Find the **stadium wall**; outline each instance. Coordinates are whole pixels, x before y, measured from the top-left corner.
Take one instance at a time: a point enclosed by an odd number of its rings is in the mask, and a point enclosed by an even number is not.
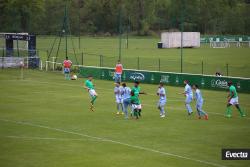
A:
[[[250,78],[228,77],[219,77],[208,75],[191,74],[185,73],[178,73],[166,72],[152,71],[125,69],[122,75],[122,81],[131,82],[138,79],[142,83],[157,84],[161,81],[167,85],[176,86],[183,86],[183,80],[189,80],[190,84],[198,84],[201,88],[205,89],[218,90],[228,90],[227,82],[231,80],[236,87],[238,91],[244,93],[250,93]],[[86,77],[91,74],[94,78],[106,80],[114,80],[113,75],[114,77],[114,69],[112,68],[99,67],[87,66],[79,67],[79,77]]]

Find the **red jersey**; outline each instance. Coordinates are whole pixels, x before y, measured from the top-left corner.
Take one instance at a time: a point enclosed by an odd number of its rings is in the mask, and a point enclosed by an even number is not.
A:
[[[116,74],[122,74],[123,70],[123,68],[122,64],[116,64],[116,66],[115,70]]]
[[[64,68],[70,68],[72,64],[73,63],[69,60],[64,60],[63,64],[64,66]]]

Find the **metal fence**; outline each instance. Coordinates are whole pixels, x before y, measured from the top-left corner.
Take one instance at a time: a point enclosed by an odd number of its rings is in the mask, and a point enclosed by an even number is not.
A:
[[[195,62],[190,62],[183,60],[183,73],[203,74],[210,75],[215,75],[217,72],[224,76],[233,76],[250,78],[250,65],[247,64],[239,65],[238,66],[227,63],[224,64],[219,62],[217,63],[209,63],[205,61]],[[123,67],[127,69],[148,70],[152,71],[173,72],[180,72],[181,68],[180,61],[176,60],[169,60],[158,58],[151,57],[147,58],[137,56],[139,57],[123,57],[121,61],[122,61]],[[117,57],[111,57],[103,55],[97,55],[84,53],[80,53],[78,57],[79,65],[91,66],[104,67],[114,67],[117,61]]]
[[[183,73],[214,75],[218,71],[222,76],[226,76],[243,77],[250,78],[250,65],[247,61],[246,64],[239,65],[235,65],[227,63],[220,62],[216,63],[211,63],[204,61],[197,62],[192,62],[185,60],[183,62]],[[164,58],[146,57],[148,58],[138,56],[136,57],[122,57],[122,63],[125,69],[149,70],[151,71],[174,72],[181,72],[181,66],[180,61],[176,60],[168,60]],[[110,67],[114,68],[117,61],[117,57],[113,56],[108,56],[81,52],[83,53],[76,53],[76,57],[71,55],[73,53],[69,53],[71,61],[76,65],[94,66],[101,67]],[[56,58],[52,56],[49,61],[53,62],[62,63],[63,62],[65,53],[61,50],[59,53],[60,56]],[[47,56],[49,51],[45,50],[37,50],[37,55],[40,55],[40,59],[44,62],[47,60]],[[27,50],[14,50],[14,55],[17,56],[28,57],[28,53]],[[6,57],[6,52],[3,48],[0,52],[0,57]],[[45,63],[43,63],[44,69],[45,67]]]

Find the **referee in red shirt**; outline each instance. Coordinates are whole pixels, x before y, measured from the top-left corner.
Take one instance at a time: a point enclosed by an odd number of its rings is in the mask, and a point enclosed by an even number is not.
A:
[[[70,76],[70,70],[72,63],[70,60],[69,61],[67,56],[66,58],[63,62],[64,70],[65,78],[66,80],[70,80],[71,79]]]
[[[123,67],[120,61],[121,60],[118,60],[115,68],[115,75],[114,76],[115,82],[121,82],[121,78],[123,70]]]

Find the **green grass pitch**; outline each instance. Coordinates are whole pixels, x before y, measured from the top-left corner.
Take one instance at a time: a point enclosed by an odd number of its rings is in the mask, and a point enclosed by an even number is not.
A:
[[[237,111],[233,109],[233,118],[227,120],[224,116],[227,92],[202,90],[205,101],[204,109],[209,115],[209,121],[198,120],[195,115],[188,117],[184,107],[184,97],[176,93],[182,92],[184,88],[167,86],[167,117],[163,119],[159,118],[159,113],[156,108],[157,97],[155,93],[158,85],[141,84],[142,90],[146,91],[148,95],[141,96],[143,107],[142,119],[138,120],[124,120],[122,115],[117,116],[113,91],[114,83],[108,81],[94,80],[99,96],[96,102],[96,112],[89,112],[89,97],[82,86],[84,79],[80,78],[76,81],[65,81],[62,73],[31,70],[24,70],[24,79],[20,79],[20,70],[0,70],[0,77],[0,167],[53,167],[57,166],[64,167],[72,166],[77,167],[136,167],[140,166],[147,167],[155,166],[160,167],[172,166],[177,167],[193,167],[218,166],[241,167],[249,166],[249,161],[221,161],[221,148],[250,148],[249,94],[239,94],[241,106],[247,112],[247,117],[241,119]]]

